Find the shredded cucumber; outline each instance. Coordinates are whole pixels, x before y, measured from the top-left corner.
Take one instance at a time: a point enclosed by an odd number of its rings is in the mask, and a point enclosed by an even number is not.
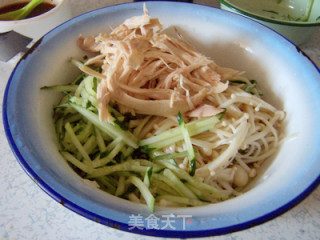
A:
[[[117,188],[115,194],[116,196],[120,196],[124,194],[125,190],[125,176],[120,176],[118,182]]]
[[[65,128],[67,132],[71,138],[71,140],[76,148],[77,148],[79,152],[82,156],[84,160],[84,161],[87,165],[91,165],[91,161],[92,162],[88,154],[85,150],[76,136],[69,122],[67,122],[65,126]]]
[[[69,103],[69,105],[79,112],[81,114],[102,131],[106,133],[111,137],[115,139],[119,136],[121,136],[123,141],[130,146],[134,148],[138,148],[136,137],[129,132],[123,130],[119,127],[115,125],[105,122],[100,121],[99,116],[96,114],[84,108],[73,103]]]
[[[178,122],[181,129],[182,134],[184,138],[187,150],[189,157],[189,166],[190,170],[189,172],[192,177],[195,173],[196,165],[195,153],[193,148],[192,145],[189,133],[187,129],[181,114],[179,111],[178,118]]]
[[[161,154],[157,155],[153,152],[151,155],[151,156],[154,161],[159,160],[174,159],[176,158],[188,156],[188,151],[181,151],[183,152],[165,154]]]
[[[141,172],[144,173],[147,171],[148,167],[139,165],[133,160],[129,161],[122,163],[109,166],[102,167],[97,169],[93,169],[90,175],[87,175],[87,178],[93,178],[108,175],[114,173],[114,172],[123,171]]]
[[[176,166],[167,161],[163,160],[159,160],[155,163],[158,163],[166,167],[176,174],[179,178],[180,179],[187,181],[189,184],[202,191],[205,191],[213,195],[217,199],[222,199],[226,197],[217,190],[217,189],[198,180],[194,177],[190,176],[188,173]]]
[[[155,199],[159,200],[164,199],[168,201],[176,203],[181,204],[188,206],[201,206],[209,204],[200,200],[187,198],[186,197],[182,197],[173,195],[160,195]]]
[[[66,85],[62,85],[50,86],[46,86],[40,88],[43,90],[52,90],[60,92],[75,92],[78,87],[78,85],[75,85],[70,84]]]
[[[62,156],[68,161],[83,171],[87,173],[91,173],[92,171],[92,170],[91,166],[89,166],[83,163],[77,159],[71,154],[68,152],[61,152]]]
[[[154,211],[155,200],[153,196],[146,185],[138,178],[134,176],[130,176],[128,181],[129,181],[137,187],[140,191],[146,202],[148,206],[151,211],[151,212],[155,212]]]
[[[167,184],[171,185],[171,187],[175,189],[181,196],[184,196],[193,199],[197,199],[197,197],[191,190],[187,188],[184,184],[171,170],[167,169],[165,169],[163,173],[167,180],[165,180]]]
[[[146,139],[140,140],[138,144],[141,146],[151,150],[156,150],[182,140],[184,139],[180,126],[179,127],[173,128],[154,136],[152,136]],[[207,131],[214,129],[215,125],[219,122],[222,117],[224,113],[211,117],[207,118],[204,118],[190,122],[185,125],[190,137],[201,133]]]
[[[224,113],[211,117],[198,119],[185,124],[180,113],[178,117],[179,127],[174,128],[142,140],[137,137],[143,128],[136,128],[133,132],[126,129],[126,116],[113,106],[107,106],[114,119],[113,123],[101,121],[98,114],[96,93],[101,74],[95,71],[94,75],[87,74],[94,70],[77,60],[71,59],[73,64],[87,73],[82,73],[69,85],[46,86],[40,89],[45,90],[59,91],[65,95],[58,105],[54,106],[54,112],[53,116],[61,155],[79,175],[86,179],[96,182],[102,190],[119,197],[126,198],[134,197],[136,201],[145,201],[151,212],[155,211],[155,204],[163,199],[178,206],[203,206],[208,198],[219,199],[224,198],[217,189],[204,183],[194,175],[196,166],[195,155],[195,150],[192,145],[190,137],[194,136],[203,132],[212,130],[222,117]],[[178,141],[185,141],[186,151],[169,154],[165,153],[160,149]],[[190,168],[188,172],[182,169],[176,164],[175,159],[188,156]],[[144,153],[143,158],[136,156],[136,152]]]
[[[148,167],[148,168],[145,174],[144,181],[145,185],[148,187],[150,186],[152,171],[152,167]]]

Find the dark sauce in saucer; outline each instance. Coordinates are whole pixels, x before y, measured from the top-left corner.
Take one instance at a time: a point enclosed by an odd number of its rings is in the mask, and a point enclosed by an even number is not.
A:
[[[56,5],[47,2],[43,2],[40,4],[30,12],[30,14],[24,19],[35,17],[47,12],[54,8]],[[26,2],[26,1],[24,2],[20,2],[6,5],[0,8],[0,14],[1,14],[17,10],[22,8],[28,4],[30,2]]]

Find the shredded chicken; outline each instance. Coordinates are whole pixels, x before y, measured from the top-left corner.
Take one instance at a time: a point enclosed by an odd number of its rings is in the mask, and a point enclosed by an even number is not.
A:
[[[216,115],[224,111],[223,109],[215,107],[211,105],[205,104],[202,105],[196,108],[187,114],[190,117],[208,117]]]
[[[282,140],[281,123],[285,114],[262,99],[255,83],[242,75],[244,72],[218,66],[214,61],[200,53],[179,34],[174,38],[165,34],[158,19],[150,17],[144,6],[144,14],[128,19],[110,33],[101,33],[96,36],[78,36],[78,45],[93,56],[82,62],[71,58],[72,63],[89,76],[83,80],[70,100],[74,99],[89,111],[98,108],[100,120],[110,122],[122,127],[127,127],[127,131],[120,130],[110,136],[111,141],[103,139],[88,152],[89,156],[83,156],[77,161],[79,153],[78,148],[66,138],[59,142],[69,163],[94,177],[110,177],[115,181],[120,181],[118,174],[114,175],[109,171],[109,160],[113,159],[114,164],[127,164],[131,166],[133,162],[148,167],[146,159],[160,157],[153,164],[161,169],[171,163],[162,159],[172,159],[177,167],[186,174],[195,175],[196,184],[208,184],[213,191],[207,190],[196,193],[193,185],[189,190],[188,197],[193,198],[195,193],[203,200],[214,203],[224,199],[237,196],[244,192],[264,161],[276,152]],[[58,137],[67,136],[69,130],[74,131],[81,122],[85,129],[93,127],[91,122],[85,123],[82,119],[70,122],[70,112],[64,108],[55,108]],[[149,189],[152,195],[167,193],[166,189],[158,186],[156,181]],[[127,198],[136,202],[145,202],[140,192],[136,191]],[[93,139],[99,140],[97,135],[108,136],[101,133],[99,128],[95,128],[87,142]],[[101,158],[106,148],[111,149],[113,144],[117,145],[107,157]],[[61,133],[60,119],[68,123]],[[135,145],[139,145],[138,150],[131,154]],[[131,185],[131,177],[123,181]],[[152,150],[152,154],[146,154],[145,150]],[[98,156],[94,160],[90,161],[90,156]],[[176,206],[174,202],[167,201],[169,205]],[[165,169],[161,176],[167,177]],[[212,117],[222,112],[221,117]],[[160,206],[163,202],[156,201]],[[182,131],[176,131],[179,126]],[[86,145],[85,140],[80,143]],[[130,140],[131,145],[126,146]],[[104,187],[107,191],[112,190]],[[96,71],[97,66],[100,71]],[[181,124],[182,119],[185,124]]]
[[[88,61],[92,63],[99,60],[102,70],[102,76],[97,92],[99,115],[100,119],[111,121],[112,117],[108,111],[108,105],[111,101],[116,103],[122,111],[159,116],[176,116],[179,112],[183,113],[190,112],[189,116],[198,117],[216,114],[222,111],[213,106],[206,105],[205,101],[208,96],[225,91],[228,87],[227,80],[236,76],[240,73],[234,70],[220,67],[211,60],[198,52],[178,34],[178,38],[172,38],[162,32],[162,26],[157,18],[151,18],[146,8],[144,6],[144,14],[127,20],[109,34],[102,34],[84,37],[80,35],[78,39],[78,45],[85,50],[99,54]]]

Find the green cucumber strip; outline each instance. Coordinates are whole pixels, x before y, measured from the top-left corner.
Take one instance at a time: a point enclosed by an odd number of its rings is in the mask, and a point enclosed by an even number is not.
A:
[[[89,95],[88,100],[95,108],[98,108],[98,102],[96,98],[92,96],[90,96]]]
[[[188,156],[188,151],[181,151],[183,152],[164,154],[158,155],[154,157],[152,157],[152,160],[156,161],[157,160],[164,160],[175,159],[175,158]]]
[[[197,199],[197,197],[190,189],[186,187],[182,181],[170,170],[169,169],[165,169],[163,172],[163,174],[167,179],[166,183],[170,185],[173,188],[182,196],[193,199]]]
[[[80,97],[84,99],[88,100],[90,96],[92,97],[87,91],[85,87],[81,90],[80,95]]]
[[[110,166],[107,166],[92,170],[91,174],[88,175],[87,178],[93,178],[101,176],[103,176],[111,174],[115,172],[124,171],[130,171],[144,173],[147,171],[148,167],[149,166],[142,166],[140,165],[140,161],[134,160],[128,160],[126,162]]]
[[[71,108],[68,104],[69,103],[65,103],[61,104],[54,106],[54,111],[58,113],[54,113],[56,114],[65,115],[68,113],[74,113],[74,109]],[[70,111],[71,110],[73,111]]]
[[[196,166],[196,162],[195,155],[194,157],[189,159],[189,170],[190,168],[189,172],[191,176],[194,176],[195,174]]]
[[[76,123],[72,128],[74,132],[76,135],[83,131],[85,126],[87,126],[90,124],[86,124],[84,121],[80,121]],[[88,136],[89,136],[91,132],[91,128],[88,134]],[[79,141],[79,138],[78,139]]]
[[[255,83],[250,85],[249,85],[243,88],[243,90],[250,93],[255,87],[256,89],[256,84]]]
[[[114,158],[121,150],[124,146],[124,143],[121,142],[115,146],[109,153],[106,157],[96,160],[93,161],[92,164],[94,168],[97,168],[105,165],[112,161]]]
[[[120,176],[118,182],[117,188],[115,194],[115,196],[120,196],[124,194],[125,190],[125,176]]]
[[[152,187],[156,189],[158,191],[157,189],[161,189],[163,191],[167,194],[172,195],[177,195],[178,197],[179,193],[172,187],[170,181],[169,184],[165,183],[169,180],[162,174],[161,174],[154,172],[152,175]]]
[[[129,132],[125,131],[118,127],[110,123],[104,121],[104,122],[100,121],[99,116],[96,114],[88,110],[73,103],[69,103],[69,105],[79,112],[81,114],[102,131],[106,133],[111,137],[114,139],[118,138],[120,136],[122,137],[122,141],[126,143],[128,145],[134,148],[138,148],[137,141],[136,137]]]
[[[59,142],[63,139],[64,135],[63,128],[64,124],[64,120],[63,118],[59,118],[56,122],[55,124],[55,128],[58,138]]]
[[[92,134],[93,127],[91,123],[89,121],[88,124],[86,124],[82,131],[77,135],[78,140],[81,142],[86,141],[88,137]],[[76,132],[75,129],[74,131]]]
[[[114,175],[111,175],[102,177],[103,178],[109,179],[107,180],[116,188],[118,184],[118,178],[113,176]]]
[[[74,98],[75,97],[79,98],[81,95],[82,90],[84,89],[85,85],[84,81],[82,81],[79,85],[74,94]]]
[[[73,85],[67,84],[69,85],[58,85],[50,86],[46,86],[39,88],[42,90],[50,90],[62,92],[75,92],[78,87],[78,85]]]
[[[69,96],[70,95],[66,95],[62,97],[59,103],[60,104],[64,104],[68,102]]]
[[[96,89],[95,82],[94,84],[95,78],[97,81],[97,78],[96,78],[92,76],[88,76],[84,81],[84,85],[85,85],[84,89],[86,90],[88,94],[96,98]]]
[[[87,140],[83,146],[84,150],[89,154],[90,154],[96,149],[97,145],[96,139],[94,135],[91,135],[88,140]]]
[[[248,84],[246,81],[238,79],[230,79],[232,80],[227,80],[232,84]]]
[[[134,176],[130,176],[128,180],[134,185],[138,188],[146,202],[151,212],[154,212],[155,204],[155,200],[147,186],[138,178]]]
[[[137,188],[136,187],[135,185],[129,185],[128,189],[121,195],[118,197],[123,198],[127,198],[131,193],[132,195],[134,191],[135,192]]]
[[[178,122],[180,126],[181,130],[186,146],[188,152],[189,162],[189,172],[192,177],[195,174],[196,166],[196,164],[195,153],[192,145],[190,136],[183,119],[181,114],[179,111],[178,116]]]
[[[209,204],[206,202],[204,202],[200,200],[196,199],[192,199],[184,197],[171,195],[160,195],[156,197],[156,200],[159,200],[164,199],[168,201],[180,204],[191,206],[203,206]]]
[[[66,122],[70,122],[71,123],[79,121],[84,119],[82,115],[76,112],[76,110],[72,109],[74,108],[69,107],[68,108],[73,110],[75,112],[71,114],[73,115],[71,116],[69,116],[66,118],[65,119]]]
[[[111,179],[107,176],[103,176],[95,179],[99,184],[99,185],[103,185],[104,189],[108,191],[109,193],[114,194],[115,194],[116,190],[116,188],[113,183]]]
[[[204,189],[199,189],[187,182],[188,183],[185,183],[186,186],[198,196],[199,200],[203,201],[204,202],[210,203],[214,202],[213,200],[219,199],[221,198],[216,198],[213,193]],[[221,199],[223,199],[222,197]]]
[[[60,105],[56,106],[55,106],[53,118],[56,120],[59,118],[64,118],[65,121],[74,122],[79,120],[82,119],[82,116],[79,114],[76,113],[78,112],[71,107],[70,107],[68,103]]]
[[[138,143],[141,146],[146,146],[147,148],[154,149],[158,149],[174,143],[178,141],[183,140],[183,136],[180,129],[180,125],[179,127],[173,128],[159,134],[146,139],[142,140]],[[189,133],[190,137],[201,133],[207,131],[212,130],[215,126],[220,120],[223,115],[222,114],[218,114],[218,115],[208,118],[204,118],[196,120],[193,121],[186,124],[186,127]]]
[[[257,81],[253,79],[249,80],[250,83],[247,82],[243,80],[233,79],[235,80],[227,80],[233,85],[242,85],[241,88],[243,90],[249,93],[261,96],[263,95],[261,91],[257,89]]]
[[[130,147],[128,147],[124,150],[126,151],[123,151],[123,153],[124,159],[128,158],[134,151],[134,148]]]
[[[84,73],[82,72],[73,80],[72,84],[77,85],[79,85],[87,75]]]
[[[109,104],[108,109],[108,111],[113,114],[114,114],[114,115],[121,123],[125,118],[121,113],[111,106]]]
[[[194,187],[194,185],[193,185],[188,182],[186,182],[185,185],[193,192],[199,197],[201,197],[202,193],[203,194],[202,190],[197,189],[199,188]]]
[[[108,142],[114,140],[113,138],[103,131],[102,131],[99,129],[101,133],[102,138],[106,141]]]
[[[84,172],[89,174],[93,171],[92,170],[91,166],[87,165],[84,163],[75,158],[73,155],[68,152],[61,152],[61,154],[64,158],[66,160]]]
[[[117,138],[112,141],[112,142],[107,145],[106,150],[111,151],[112,151],[112,149],[116,147],[122,140],[122,138],[120,137]]]
[[[148,187],[150,186],[152,171],[153,168],[152,167],[148,167],[148,168],[145,174],[144,179],[144,184]]]
[[[83,108],[87,108],[88,100],[80,97],[79,95],[79,97],[73,96],[74,97],[70,97],[68,102],[70,106],[70,103],[77,104],[75,105],[82,106]]]
[[[65,128],[67,132],[70,137],[72,142],[74,145],[78,150],[82,156],[84,160],[85,164],[90,165],[91,165],[91,160],[89,156],[75,134],[69,122],[68,121],[65,125]]]
[[[211,193],[212,196],[217,199],[223,199],[227,197],[222,193],[220,191],[214,187],[204,183],[200,181],[194,176],[193,177],[183,170],[167,161],[163,160],[159,160],[155,162],[158,164],[160,164],[166,167],[175,173],[177,176],[179,178],[186,181],[193,186],[198,189],[207,193]]]
[[[94,130],[96,138],[97,144],[99,148],[100,152],[104,152],[106,151],[106,147],[104,139],[102,137],[100,130],[96,127],[94,125]]]

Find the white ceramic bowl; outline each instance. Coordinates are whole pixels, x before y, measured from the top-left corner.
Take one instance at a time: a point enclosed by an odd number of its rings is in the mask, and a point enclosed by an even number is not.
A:
[[[46,192],[53,198],[65,206],[81,215],[100,223],[123,230],[141,234],[166,237],[199,237],[223,234],[251,227],[276,217],[291,208],[303,199],[320,183],[320,153],[318,149],[320,145],[320,76],[319,71],[308,58],[291,43],[275,32],[255,22],[234,14],[214,8],[201,5],[173,2],[148,2],[147,7],[152,17],[158,17],[165,27],[175,27],[204,54],[211,57],[220,65],[246,71],[249,77],[257,80],[267,100],[286,111],[285,130],[286,137],[296,136],[284,143],[266,171],[262,173],[251,190],[241,196],[220,203],[202,207],[171,209],[157,209],[155,215],[159,220],[159,229],[147,229],[150,213],[146,207],[107,194],[85,183],[67,164],[60,155],[57,148],[57,142],[51,117],[52,105],[57,102],[59,95],[41,91],[39,87],[69,82],[77,74],[75,68],[67,63],[70,57],[81,57],[85,54],[75,45],[78,34],[87,35],[107,31],[119,25],[126,19],[143,13],[141,3],[132,3],[113,6],[90,12],[75,18],[61,25],[44,36],[18,63],[10,78],[5,92],[3,108],[3,121],[8,140],[16,157],[29,176]],[[143,228],[130,226],[130,217],[142,217]],[[174,229],[163,226],[168,215],[171,219]]]
[[[8,21],[0,21],[0,33],[4,33],[13,30],[28,37],[32,38],[35,40],[37,40],[50,30],[72,17],[71,10],[68,0],[44,0],[47,2],[56,5],[53,9],[45,13],[35,17],[20,20]],[[20,0],[4,0],[0,2],[0,7],[6,6],[6,5],[18,2],[23,2]]]
[[[308,20],[304,21],[294,21],[305,14],[309,8],[307,8],[309,0],[305,1],[297,0],[284,0],[280,1],[276,0],[258,0],[254,1],[250,0],[219,0],[222,9],[236,13],[252,19],[267,26],[281,34],[297,45],[299,45],[307,41],[313,33],[314,34],[320,27],[320,0],[314,0],[309,16]]]

